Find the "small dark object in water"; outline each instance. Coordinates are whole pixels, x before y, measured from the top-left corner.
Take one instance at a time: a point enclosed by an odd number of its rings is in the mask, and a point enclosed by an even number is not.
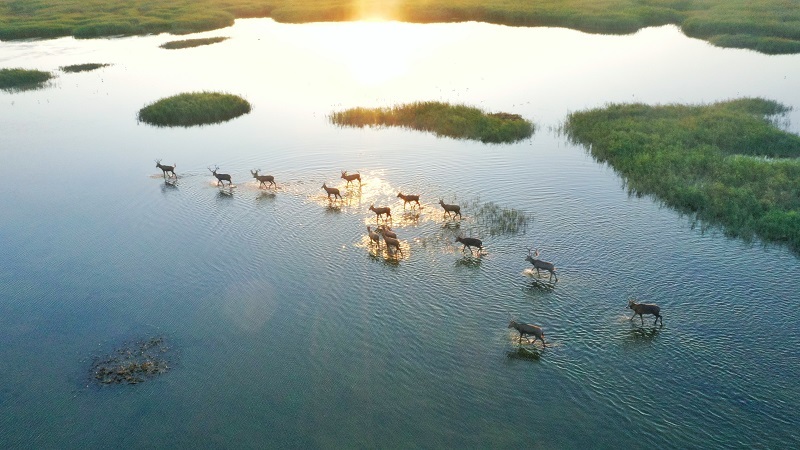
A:
[[[170,350],[163,337],[155,337],[145,340],[125,345],[105,357],[96,359],[92,365],[91,375],[94,380],[101,384],[138,384],[157,375],[167,372],[170,368],[167,357]]]

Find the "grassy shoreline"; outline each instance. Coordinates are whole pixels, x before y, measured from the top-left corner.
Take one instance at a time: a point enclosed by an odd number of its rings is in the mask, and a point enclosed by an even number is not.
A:
[[[430,132],[442,137],[476,140],[486,143],[509,143],[529,138],[535,130],[535,125],[516,114],[500,113],[486,113],[476,108],[463,105],[455,105],[439,102],[417,102],[386,108],[354,108],[332,113],[328,119],[337,126],[364,127],[394,126]]]
[[[706,226],[719,226],[728,235],[748,240],[757,237],[766,242],[784,244],[796,252],[800,252],[800,137],[777,128],[770,119],[788,112],[789,108],[776,102],[762,99],[742,99],[701,106],[623,104],[569,114],[565,129],[571,139],[590,148],[591,154],[599,161],[608,163],[622,176],[629,193],[635,195],[652,195],[669,206],[700,221]]]
[[[218,29],[232,25],[236,18],[270,17],[279,22],[292,23],[357,20],[378,17],[383,19],[422,23],[476,21],[515,26],[543,26],[562,27],[593,33],[628,34],[645,27],[672,24],[679,26],[687,36],[703,39],[717,46],[750,49],[769,54],[800,54],[800,3],[783,0],[614,0],[540,0],[533,2],[526,0],[407,0],[401,3],[376,0],[129,0],[122,8],[117,0],[85,0],[81,2],[50,0],[6,0],[0,3],[0,40],[31,38],[49,38],[71,35],[80,38],[161,33],[182,34]]]

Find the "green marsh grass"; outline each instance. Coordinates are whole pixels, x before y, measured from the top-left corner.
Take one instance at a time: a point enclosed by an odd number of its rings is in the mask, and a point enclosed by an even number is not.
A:
[[[196,47],[200,46],[209,45],[221,42],[230,38],[226,37],[211,37],[209,38],[205,38],[191,39],[172,41],[167,42],[159,46],[160,48],[169,49],[180,49]]]
[[[15,92],[42,88],[53,76],[50,72],[35,70],[31,70],[20,68],[8,68],[6,69],[0,69],[0,89],[9,92]]]
[[[142,108],[138,114],[138,119],[143,122],[158,126],[177,126],[186,127],[224,122],[250,112],[252,106],[245,99],[231,94],[211,92],[194,92],[180,94],[159,100]]]
[[[750,240],[756,236],[766,242],[785,244],[795,252],[800,252],[800,137],[777,128],[774,119],[791,109],[781,104],[763,99],[749,98],[699,106],[674,105],[652,106],[640,104],[615,104],[602,108],[569,114],[565,129],[571,139],[589,147],[591,153],[597,160],[610,164],[622,177],[629,193],[637,196],[650,195],[707,226],[720,226],[726,234]]]
[[[232,26],[235,18],[270,17],[280,22],[291,23],[358,20],[372,17],[418,23],[477,21],[516,26],[544,26],[569,28],[592,33],[627,34],[649,26],[676,24],[689,36],[703,39],[723,47],[747,48],[771,54],[800,52],[800,2],[789,0],[523,0],[406,0],[401,3],[381,0],[128,0],[3,0],[0,4],[0,39],[47,38],[70,35],[81,38],[123,35],[138,35],[162,33],[184,34]]]
[[[463,105],[455,105],[439,102],[417,102],[385,108],[354,108],[330,114],[329,118],[332,123],[342,126],[360,127],[395,126],[430,132],[438,136],[462,139],[478,140],[485,143],[509,143],[529,138],[535,130],[534,124],[515,114],[501,113],[488,114],[479,109]]]
[[[60,67],[61,70],[68,73],[73,73],[89,71],[95,70],[104,67],[110,66],[110,64],[92,63],[87,63],[83,64],[69,65]]]

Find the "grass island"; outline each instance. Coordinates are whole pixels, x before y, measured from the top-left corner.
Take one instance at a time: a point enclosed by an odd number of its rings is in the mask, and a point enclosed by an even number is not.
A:
[[[220,123],[250,112],[251,106],[249,102],[238,96],[230,94],[213,92],[194,92],[180,94],[159,100],[142,108],[138,114],[138,119],[143,122],[158,126],[176,126],[187,127],[200,125]]]
[[[599,161],[609,163],[622,177],[629,193],[637,195],[653,195],[667,205],[708,225],[721,226],[726,235],[750,239],[757,237],[766,242],[785,244],[795,252],[800,250],[800,136],[781,130],[772,120],[787,112],[789,108],[777,102],[758,98],[748,98],[698,106],[673,105],[651,106],[640,104],[614,104],[607,107],[569,114],[565,128],[570,138],[589,147],[591,154]]]
[[[68,73],[75,73],[79,72],[92,71],[104,67],[110,66],[110,64],[92,63],[87,63],[83,64],[69,65],[60,67],[61,70]]]
[[[430,132],[442,137],[476,140],[486,143],[511,143],[530,137],[535,129],[534,124],[515,114],[501,113],[486,113],[480,109],[463,105],[453,105],[446,103],[429,101],[431,102],[419,102],[383,108],[353,108],[333,113],[328,117],[332,123],[342,126],[360,127],[395,126]]]
[[[720,47],[745,48],[769,54],[800,53],[800,3],[786,0],[597,0],[590,2],[583,0],[405,0],[399,3],[379,0],[128,0],[121,6],[119,0],[86,0],[81,2],[53,0],[7,0],[0,3],[0,39],[47,38],[72,35],[78,38],[166,33],[185,34],[231,26],[236,18],[270,17],[279,22],[294,23],[359,20],[376,18],[421,23],[477,21],[514,26],[541,26],[569,28],[592,33],[627,34],[649,26],[675,24],[688,36],[702,39]]]
[[[43,87],[45,83],[54,76],[49,72],[19,68],[8,68],[6,69],[0,69],[0,89],[9,92],[13,92],[32,89],[37,89]]]
[[[209,45],[221,42],[230,38],[226,37],[211,37],[209,38],[204,38],[190,39],[171,41],[165,43],[159,46],[160,48],[169,49],[181,49]]]

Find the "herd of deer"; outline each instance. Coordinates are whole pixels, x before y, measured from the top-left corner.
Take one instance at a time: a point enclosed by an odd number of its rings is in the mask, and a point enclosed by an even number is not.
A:
[[[374,232],[371,226],[367,226],[367,231],[370,243],[379,246],[382,238],[390,254],[402,252],[399,239],[386,223],[378,225]],[[538,339],[542,341],[542,346],[546,347],[543,328],[532,324],[521,323],[511,319],[507,327],[518,330],[520,344],[523,336],[533,336],[533,344]],[[654,326],[660,321],[663,327],[663,319],[660,313],[660,307],[654,304],[638,303],[631,299],[628,302],[628,308],[634,311],[630,321],[638,314],[643,326],[643,315],[655,315]],[[554,278],[558,281],[555,264],[538,259],[539,251],[529,247],[526,261],[531,263],[539,277],[541,269],[550,273],[549,282]],[[458,236],[455,242],[463,244],[462,252],[469,248],[470,254],[474,254],[472,248],[477,247],[479,256],[483,248],[481,239]],[[254,169],[250,171],[253,178],[259,182],[259,188],[268,186],[277,187],[273,175],[259,175],[260,169]],[[445,215],[454,219],[457,214],[462,219],[460,206],[455,204],[445,204],[441,198],[438,203],[442,206]],[[391,207],[375,207],[373,203],[368,209],[375,213],[378,222],[383,215],[386,220],[391,219]],[[162,165],[160,160],[156,160],[156,167],[162,170],[164,178],[178,178],[174,171],[176,165]],[[222,187],[227,180],[229,187],[232,183],[230,174],[218,173],[219,167],[215,165],[214,169],[208,168]],[[323,183],[322,188],[326,193],[329,200],[343,199],[339,189],[330,187]],[[419,195],[407,195],[399,192],[396,198],[401,198],[404,202],[404,210],[410,202],[420,206]],[[346,186],[357,180],[360,187],[361,183],[360,173],[350,174],[342,170],[340,178],[346,180]]]

